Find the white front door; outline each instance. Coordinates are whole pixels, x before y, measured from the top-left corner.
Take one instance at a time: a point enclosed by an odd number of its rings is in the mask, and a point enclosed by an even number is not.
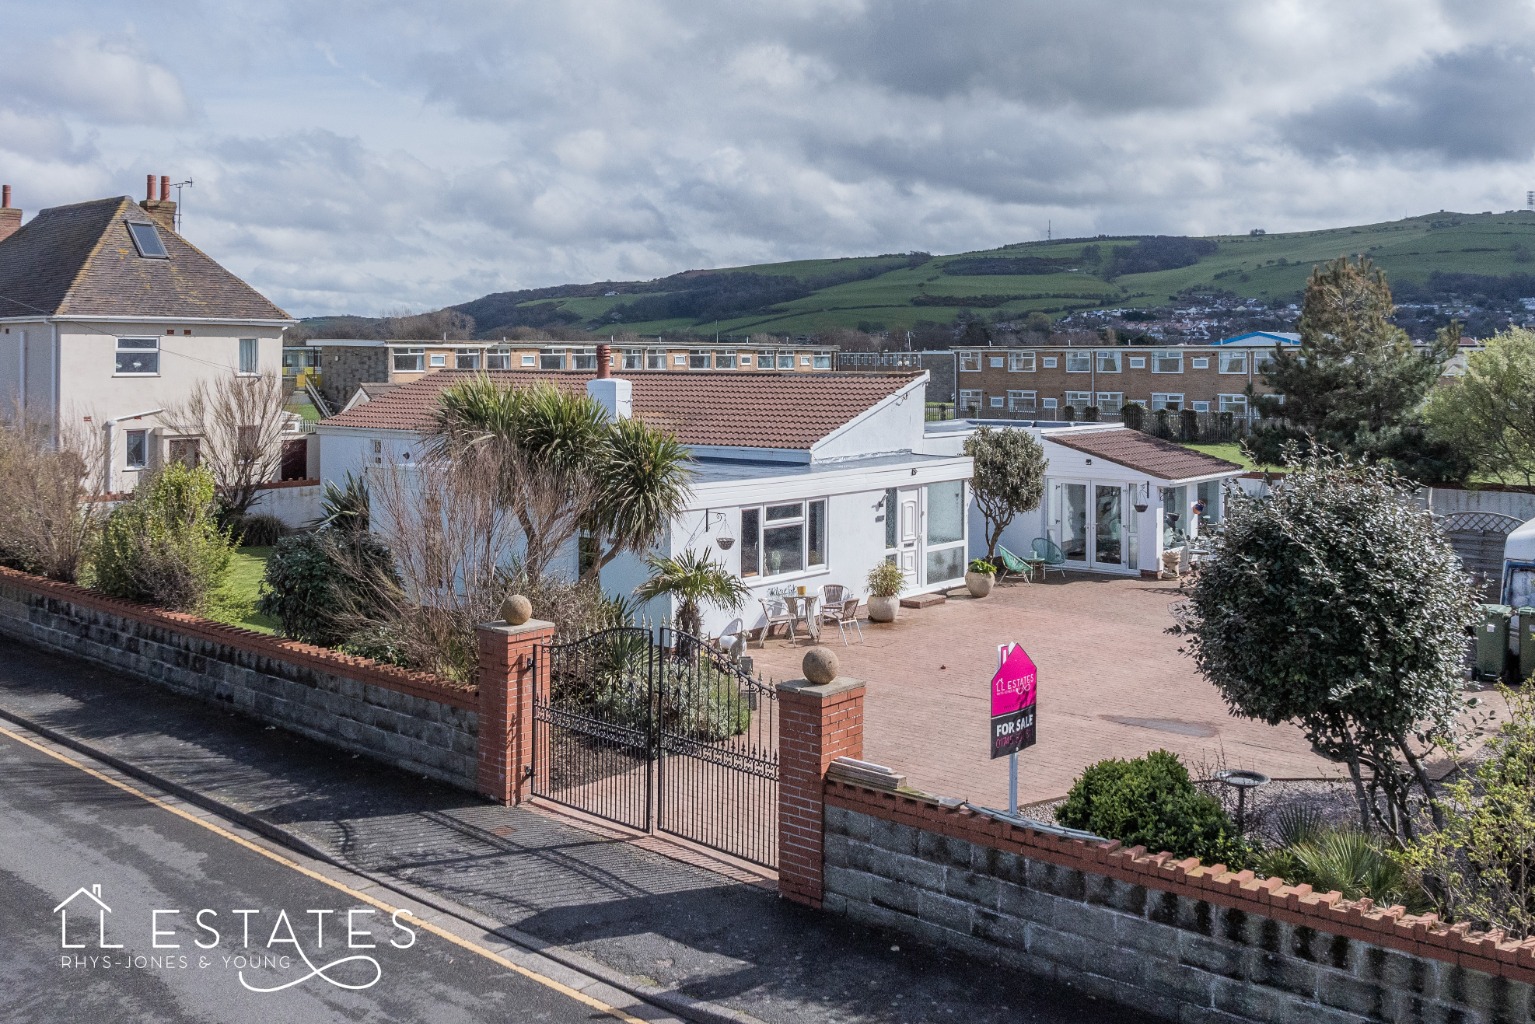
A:
[[[898,492],[898,546],[896,551],[897,563],[905,576],[907,591],[921,586],[922,548],[922,520],[920,502],[921,491],[917,488],[904,488]]]

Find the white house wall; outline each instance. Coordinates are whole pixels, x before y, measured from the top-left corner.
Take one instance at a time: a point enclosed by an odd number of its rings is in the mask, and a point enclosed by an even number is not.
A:
[[[919,383],[888,399],[862,419],[834,433],[814,446],[812,453],[816,462],[922,450],[925,427],[925,387]],[[832,401],[830,390],[827,398]]]

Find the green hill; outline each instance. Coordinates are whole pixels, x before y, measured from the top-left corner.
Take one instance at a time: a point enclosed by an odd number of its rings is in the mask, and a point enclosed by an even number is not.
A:
[[[1380,224],[1304,232],[1188,238],[1168,236],[1105,237],[1017,243],[996,249],[940,256],[919,253],[802,261],[688,272],[649,282],[607,282],[495,294],[449,308],[474,318],[476,333],[491,337],[519,326],[649,334],[807,333],[839,328],[903,330],[922,322],[948,323],[966,309],[999,320],[1038,311],[1054,317],[1077,310],[1195,304],[1199,293],[1220,291],[1269,302],[1296,301],[1314,264],[1346,254],[1366,254],[1384,269],[1400,300],[1465,298],[1468,291],[1496,289],[1502,294],[1535,295],[1535,281],[1524,280],[1535,268],[1535,213],[1518,211],[1499,214],[1440,213]]]

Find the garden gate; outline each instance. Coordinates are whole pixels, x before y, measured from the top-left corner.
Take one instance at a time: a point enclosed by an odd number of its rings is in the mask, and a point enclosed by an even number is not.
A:
[[[777,866],[777,690],[749,674],[707,642],[672,628],[625,627],[601,631],[570,642],[543,644],[535,655],[542,660],[533,699],[533,794],[636,829],[675,835],[767,867]]]

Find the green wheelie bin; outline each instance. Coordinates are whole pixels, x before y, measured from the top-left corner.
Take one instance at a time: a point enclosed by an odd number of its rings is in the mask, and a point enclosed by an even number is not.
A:
[[[1508,656],[1510,620],[1514,610],[1508,606],[1496,604],[1482,604],[1482,620],[1477,630],[1476,657],[1476,677],[1484,681],[1496,681],[1503,676]]]
[[[1519,617],[1519,625],[1517,637],[1518,659],[1518,682],[1522,684],[1530,679],[1535,672],[1535,607],[1524,606],[1517,609],[1516,613]]]

